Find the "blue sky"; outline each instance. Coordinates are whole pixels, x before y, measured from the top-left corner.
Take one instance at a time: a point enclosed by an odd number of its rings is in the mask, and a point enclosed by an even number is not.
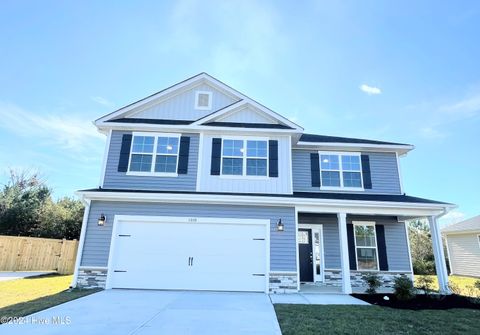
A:
[[[239,2],[186,0],[169,2],[163,1],[108,2],[8,1],[0,4],[0,156],[1,182],[6,182],[9,168],[28,168],[40,171],[54,189],[56,196],[72,195],[75,190],[98,186],[105,139],[93,127],[91,121],[113,110],[200,72],[205,71],[305,127],[307,132],[412,143],[417,148],[401,161],[405,190],[408,194],[456,203],[460,206],[443,221],[450,222],[480,214],[480,3],[476,1],[447,2],[431,1],[318,1],[303,2],[245,1]]]

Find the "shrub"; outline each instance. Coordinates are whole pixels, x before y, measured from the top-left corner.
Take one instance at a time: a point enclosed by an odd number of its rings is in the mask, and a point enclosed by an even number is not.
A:
[[[460,295],[462,295],[462,290],[459,285],[453,282],[449,281],[448,286],[450,290],[453,294]]]
[[[403,276],[399,276],[395,278],[394,283],[394,293],[398,300],[402,300],[403,301],[413,299],[415,296],[415,289],[412,281],[410,278]]]
[[[380,277],[375,273],[368,273],[364,275],[363,274],[362,279],[365,283],[367,287],[366,291],[365,292],[369,294],[374,294],[376,293],[376,289],[380,287],[381,285]]]
[[[413,269],[415,274],[422,275],[433,275],[436,273],[435,270],[435,265],[434,261],[426,260],[413,260]]]
[[[430,294],[433,290],[432,291],[433,278],[428,276],[419,276],[417,280],[419,288],[423,290],[426,295]]]
[[[480,290],[480,280],[476,280],[474,284],[474,287],[479,290]]]

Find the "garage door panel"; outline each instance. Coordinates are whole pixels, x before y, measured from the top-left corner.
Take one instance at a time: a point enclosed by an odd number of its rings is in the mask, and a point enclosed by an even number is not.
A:
[[[226,223],[204,224],[193,223],[121,222],[117,222],[112,259],[112,269],[119,271],[109,274],[112,288],[180,289],[252,291],[264,291],[266,283],[266,225],[230,224]],[[191,256],[194,264],[189,264]]]

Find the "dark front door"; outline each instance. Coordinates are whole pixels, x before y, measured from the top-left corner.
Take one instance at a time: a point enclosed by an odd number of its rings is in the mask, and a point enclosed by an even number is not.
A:
[[[300,274],[300,282],[313,282],[313,270],[312,239],[312,233],[311,229],[298,229],[298,239]]]

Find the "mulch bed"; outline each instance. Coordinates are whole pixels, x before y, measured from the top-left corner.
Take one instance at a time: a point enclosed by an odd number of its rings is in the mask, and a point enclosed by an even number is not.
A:
[[[424,295],[422,294],[417,296],[411,300],[405,301],[398,300],[393,294],[352,294],[353,297],[360,299],[374,305],[394,308],[418,310],[425,309],[444,309],[459,308],[480,309],[480,303],[474,303],[471,298],[453,294],[451,295]],[[390,299],[388,300],[383,299],[386,295]]]

